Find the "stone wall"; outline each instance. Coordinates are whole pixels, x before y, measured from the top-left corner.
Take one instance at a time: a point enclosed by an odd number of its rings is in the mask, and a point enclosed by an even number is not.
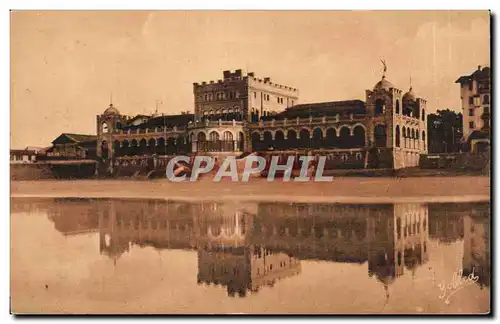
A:
[[[487,155],[479,155],[468,153],[444,153],[442,154],[432,154],[420,155],[420,168],[425,169],[451,169],[476,170],[490,169],[490,157]]]
[[[49,166],[44,164],[38,164],[32,163],[34,164],[10,164],[10,180],[32,180],[51,179],[55,178],[51,171]]]

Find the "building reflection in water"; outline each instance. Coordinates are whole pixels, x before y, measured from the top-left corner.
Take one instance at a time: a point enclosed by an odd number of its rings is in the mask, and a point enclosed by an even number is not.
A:
[[[198,260],[198,285],[223,285],[230,296],[243,296],[258,292],[261,287],[272,287],[281,279],[301,274],[300,260],[317,260],[363,264],[367,263],[369,276],[381,282],[389,298],[388,286],[407,271],[412,273],[429,259],[428,244],[429,235],[444,243],[463,237],[464,245],[463,272],[465,276],[473,270],[485,281],[481,283],[489,286],[489,221],[485,211],[477,212],[476,205],[457,205],[452,218],[435,205],[419,204],[352,205],[346,204],[250,203],[245,204],[208,202],[192,203],[154,200],[112,200],[100,199],[81,207],[77,218],[71,217],[75,211],[68,202],[64,208],[48,207],[49,216],[59,231],[70,234],[84,231],[99,231],[100,251],[116,261],[133,246],[150,246],[156,249],[178,249],[197,250]],[[456,229],[463,229],[461,234]]]
[[[491,274],[490,269],[490,221],[491,213],[490,206],[486,204],[470,211],[469,215],[464,216],[464,244],[463,267],[463,276],[467,276],[472,273],[478,277],[478,281],[481,287],[489,287]]]
[[[458,241],[463,241],[463,249],[462,276],[467,277],[472,273],[478,277],[478,284],[482,287],[489,287],[490,283],[490,228],[491,210],[490,203],[483,203],[443,204],[429,204],[429,213],[431,221],[429,225],[429,236],[441,243],[447,244]]]

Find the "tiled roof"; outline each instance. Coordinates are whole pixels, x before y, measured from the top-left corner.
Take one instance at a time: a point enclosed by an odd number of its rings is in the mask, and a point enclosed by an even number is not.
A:
[[[486,79],[490,78],[491,72],[491,68],[486,66],[481,69],[478,69],[471,74],[469,75],[462,76],[455,81],[455,83],[461,83],[468,80],[475,79],[477,80]]]
[[[59,139],[65,137],[74,142],[79,143],[95,141],[97,140],[97,136],[95,135],[80,134],[68,133],[63,133],[55,139],[52,143],[56,142]]]
[[[365,103],[360,100],[348,100],[346,101],[338,101],[302,104],[296,105],[288,108],[277,116],[284,118],[293,118],[299,116],[307,116],[311,115],[316,116],[333,116],[337,114],[347,113],[362,114],[366,114]]]
[[[194,121],[194,114],[182,114],[178,115],[170,115],[158,116],[149,118],[146,122],[136,126],[127,126],[123,129],[138,129],[136,128],[142,129],[159,127],[163,127],[164,125],[169,128],[176,126],[178,127],[183,126],[187,126],[190,121]]]

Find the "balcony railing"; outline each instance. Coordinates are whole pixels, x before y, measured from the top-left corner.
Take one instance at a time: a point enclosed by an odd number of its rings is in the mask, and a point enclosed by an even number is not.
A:
[[[113,134],[125,135],[144,134],[157,134],[172,133],[185,132],[187,129],[187,127],[179,127],[175,126],[177,127],[170,127],[172,128],[166,127],[159,127],[142,129],[136,128],[138,129],[119,130],[116,130]]]
[[[232,152],[236,150],[234,149],[241,149],[241,141],[225,140],[219,141],[221,140],[217,141],[198,141],[197,144],[197,151],[200,152]]]
[[[365,119],[367,115],[354,115],[352,114],[348,116],[331,116],[317,117],[313,117],[299,118],[301,117],[287,119],[287,118],[280,120],[274,120],[276,119],[265,121],[261,120],[253,123],[248,126],[253,128],[268,127],[282,127],[298,125],[302,125],[313,124],[317,125],[322,124],[328,124],[341,122],[348,121],[361,121]]]
[[[213,127],[232,126],[242,126],[244,122],[242,121],[231,120],[231,121],[220,120],[214,121],[205,120],[201,121],[196,121],[188,125],[188,128],[209,127]]]

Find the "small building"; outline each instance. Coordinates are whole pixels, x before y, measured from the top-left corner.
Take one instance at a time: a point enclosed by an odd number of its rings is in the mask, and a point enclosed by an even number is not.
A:
[[[47,150],[45,158],[48,159],[92,159],[96,158],[96,150],[97,136],[93,135],[79,134],[67,133],[63,133],[54,140],[52,142],[52,147]]]
[[[24,149],[11,149],[10,152],[10,163],[32,163],[36,162],[37,152],[38,151],[26,148]]]

